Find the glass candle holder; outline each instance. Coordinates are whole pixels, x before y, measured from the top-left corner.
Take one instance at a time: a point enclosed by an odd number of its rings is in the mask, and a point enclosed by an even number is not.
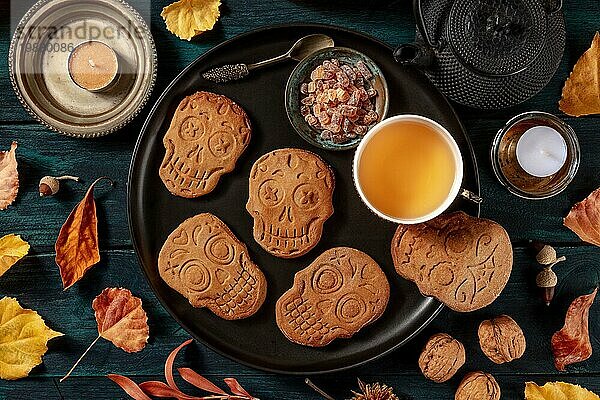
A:
[[[521,114],[509,120],[503,128],[499,130],[492,144],[491,151],[491,160],[494,172],[500,183],[512,193],[520,197],[528,199],[545,199],[561,193],[570,183],[576,175],[580,162],[580,149],[577,137],[573,129],[558,117],[548,113],[535,111]],[[547,176],[536,176],[528,172],[522,167],[523,161],[517,157],[517,145],[525,133],[536,127],[549,127],[560,135],[566,145],[566,158],[563,153],[564,164],[555,172]]]

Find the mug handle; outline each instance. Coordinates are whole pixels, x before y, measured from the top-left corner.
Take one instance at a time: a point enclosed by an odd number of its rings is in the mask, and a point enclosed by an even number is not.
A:
[[[476,204],[480,204],[483,202],[483,198],[471,191],[463,188],[461,188],[459,192],[459,196],[463,197],[463,198]]]

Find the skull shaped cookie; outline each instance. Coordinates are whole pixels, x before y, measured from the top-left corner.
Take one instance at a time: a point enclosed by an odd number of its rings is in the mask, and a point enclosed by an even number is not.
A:
[[[158,174],[171,194],[187,198],[195,198],[211,192],[217,185],[222,175],[233,171],[237,161],[248,145],[251,137],[251,130],[249,120],[244,110],[227,97],[209,92],[198,92],[181,100],[163,142],[166,152]]]
[[[322,235],[324,222],[333,214],[333,204],[332,199],[335,182],[333,171],[321,158],[313,153],[299,149],[279,149],[262,156],[254,165],[250,173],[249,190],[249,198],[246,209],[254,219],[254,238],[266,251],[280,258],[295,258],[305,254],[317,245]]]
[[[507,232],[498,224],[489,220],[472,217],[462,212],[442,215],[426,223],[399,226],[392,241],[391,250],[396,271],[403,277],[416,283],[422,294],[435,297],[455,311],[464,312],[474,311],[490,304],[500,295],[508,280],[512,269],[513,257],[512,246]]]
[[[202,213],[186,220],[169,235],[159,254],[158,267],[161,278],[172,288],[187,298],[193,307],[205,307],[220,317],[229,320],[245,318],[251,316],[260,308],[266,297],[266,279],[260,269],[250,260],[246,246],[238,240],[225,224],[217,217],[208,213]]]
[[[384,273],[376,262],[366,254],[353,248],[337,247],[325,252],[306,268],[295,275],[293,287],[281,296],[276,305],[276,322],[282,332],[290,341],[303,345],[315,347],[325,346],[338,338],[349,338],[365,326],[373,322],[383,314],[390,296],[390,286]]]

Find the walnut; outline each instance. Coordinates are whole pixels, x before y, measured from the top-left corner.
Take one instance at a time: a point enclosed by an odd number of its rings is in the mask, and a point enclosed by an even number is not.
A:
[[[481,348],[485,355],[492,361],[497,364],[505,363],[520,358],[523,354],[526,348],[526,341],[523,332],[517,323],[511,317],[503,315],[493,319],[483,321],[480,325],[478,331],[479,340]]]
[[[426,344],[419,358],[419,366],[424,376],[431,380],[439,383],[444,382],[452,378],[465,362],[465,350],[463,344],[449,335],[444,333],[439,333],[431,337]]]
[[[500,387],[492,375],[479,371],[468,373],[460,383],[455,395],[455,400],[499,400],[501,395]]]

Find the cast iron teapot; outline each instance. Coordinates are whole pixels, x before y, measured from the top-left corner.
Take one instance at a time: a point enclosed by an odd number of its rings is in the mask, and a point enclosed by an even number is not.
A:
[[[561,0],[414,0],[413,7],[417,25],[417,36],[414,43],[400,45],[394,52],[395,60],[404,65],[413,65],[421,69],[443,93],[458,103],[480,109],[495,109],[508,107],[522,102],[532,97],[547,85],[559,66],[565,46],[565,29]]]

